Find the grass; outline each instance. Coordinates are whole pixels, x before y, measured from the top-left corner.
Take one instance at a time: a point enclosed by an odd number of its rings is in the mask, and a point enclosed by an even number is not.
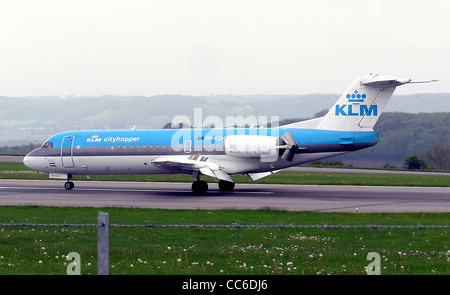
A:
[[[366,274],[365,269],[371,261],[366,260],[369,252],[378,252],[381,257],[381,274],[450,274],[450,257],[448,229],[281,229],[156,228],[115,228],[110,228],[110,274],[238,274],[284,275],[297,274]],[[110,224],[269,224],[322,225],[326,224],[359,225],[373,224],[386,225],[450,225],[450,213],[372,214],[301,212],[266,210],[179,210],[116,208],[0,207],[0,223],[96,223],[98,211],[109,212]],[[81,257],[81,274],[96,274],[97,246],[96,227],[20,227],[0,226],[0,274],[65,274],[68,265],[64,255],[77,251]]]
[[[345,185],[408,186],[443,187],[450,187],[450,175],[418,175],[386,174],[378,174],[354,173],[302,172],[287,171],[283,171],[257,181],[252,181],[248,176],[240,175],[231,176],[237,183],[285,184],[343,185]],[[193,178],[188,175],[178,175],[174,176],[168,175],[93,175],[89,178],[94,181],[126,181],[149,182],[192,182]],[[0,179],[27,179],[44,180],[49,179],[47,174],[34,172],[21,163],[0,163]],[[74,176],[73,180],[86,180],[85,176]],[[205,177],[208,182],[217,182],[218,180],[213,178]]]
[[[450,274],[450,257],[448,229],[282,229],[151,228],[110,228],[110,274],[263,274],[365,274],[365,268],[371,261],[366,260],[369,252],[378,252],[381,257],[381,274]],[[377,224],[382,225],[450,225],[450,213],[413,213],[377,214],[294,212],[270,210],[173,210],[116,208],[0,207],[0,223],[70,223],[95,224],[98,211],[110,212],[110,224],[271,224],[322,225],[326,224],[359,225]],[[0,226],[0,274],[65,274],[69,263],[65,258],[71,251],[81,254],[81,274],[97,274],[97,229],[92,227],[20,227]],[[448,176],[380,174],[362,174],[356,173],[281,172],[255,182],[260,183],[308,184],[440,186],[449,186]],[[185,175],[128,175],[91,176],[91,180],[118,181],[169,181],[192,182],[192,177]],[[0,178],[48,179],[48,174],[35,173],[20,163],[0,163]],[[234,180],[241,183],[253,183],[247,176],[233,176]],[[86,180],[81,176],[75,176],[74,180]],[[210,182],[218,181],[209,177]]]

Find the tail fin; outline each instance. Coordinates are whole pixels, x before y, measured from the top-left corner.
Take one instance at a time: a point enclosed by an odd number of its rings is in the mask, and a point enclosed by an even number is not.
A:
[[[353,131],[364,130],[372,130],[374,126],[397,86],[409,83],[415,83],[408,79],[404,79],[381,75],[374,75],[370,74],[356,79],[344,93],[330,110],[322,119],[315,129]],[[419,82],[431,82],[435,80],[421,81]]]

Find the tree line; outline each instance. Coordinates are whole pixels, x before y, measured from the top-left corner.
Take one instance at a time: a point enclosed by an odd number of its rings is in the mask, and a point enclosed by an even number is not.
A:
[[[38,144],[30,143],[26,145],[6,146],[1,146],[0,149],[0,154],[3,155],[25,155],[31,151],[41,146],[41,144]]]
[[[445,170],[450,170],[450,145],[442,143],[436,143],[426,150],[421,152],[419,155],[408,155],[405,159],[404,164],[404,168],[409,169],[424,170],[422,169]]]
[[[390,161],[401,162],[406,169],[425,169],[450,170],[450,132],[448,132],[448,126],[450,126],[450,112],[443,113],[421,113],[417,114],[405,113],[383,113],[374,128],[379,134],[379,142],[373,147],[347,154],[338,158],[341,161],[357,160],[361,159],[368,160],[379,160],[386,161],[386,168],[391,168]],[[15,155],[25,155],[30,151],[40,146],[40,144],[30,143],[26,145],[8,146],[0,146],[0,154]],[[290,119],[279,122],[279,125],[289,124],[289,123],[301,121],[306,119]],[[171,128],[170,122],[163,128]],[[322,115],[322,113],[317,113],[315,117]],[[181,129],[184,126],[176,126]]]

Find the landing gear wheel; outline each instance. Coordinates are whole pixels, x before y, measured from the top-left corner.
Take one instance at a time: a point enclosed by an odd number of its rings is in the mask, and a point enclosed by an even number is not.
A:
[[[206,181],[200,180],[196,180],[198,181],[194,181],[192,185],[192,191],[197,194],[205,194],[208,190],[208,185]]]
[[[219,183],[219,189],[222,191],[233,191],[234,187],[235,189],[235,184],[234,182],[230,182],[222,180],[220,180]]]
[[[66,188],[64,189],[70,190],[74,188],[74,183],[69,181],[67,181],[64,186]]]

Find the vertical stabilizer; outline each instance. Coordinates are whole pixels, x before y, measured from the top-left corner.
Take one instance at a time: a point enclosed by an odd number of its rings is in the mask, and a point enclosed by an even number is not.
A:
[[[403,79],[382,75],[373,75],[371,74],[357,79],[350,85],[335,104],[317,125],[316,129],[352,131],[365,130],[372,130],[374,126],[393,93],[396,87],[411,82],[409,79]]]

